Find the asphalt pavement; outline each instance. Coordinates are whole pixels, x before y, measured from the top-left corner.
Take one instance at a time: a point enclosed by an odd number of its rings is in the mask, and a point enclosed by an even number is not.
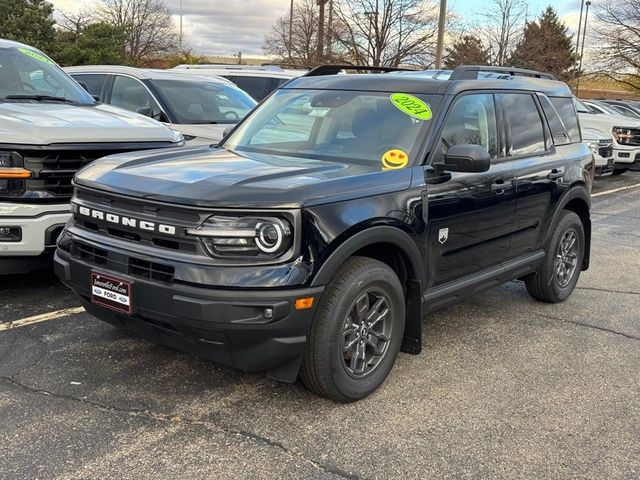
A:
[[[424,350],[420,356],[401,354],[386,384],[372,396],[355,404],[341,405],[311,395],[301,384],[287,385],[204,361],[130,336],[76,309],[78,302],[49,272],[0,278],[0,479],[329,479],[450,479],[636,479],[640,477],[640,191],[640,173],[631,173],[599,180],[593,200],[593,238],[592,267],[582,275],[575,293],[562,305],[548,305],[532,301],[521,282],[514,282],[424,318]]]

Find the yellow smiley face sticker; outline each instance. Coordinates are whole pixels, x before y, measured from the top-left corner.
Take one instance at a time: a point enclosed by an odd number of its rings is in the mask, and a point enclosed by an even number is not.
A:
[[[408,155],[403,151],[398,149],[394,149],[388,151],[383,154],[381,161],[383,170],[395,170],[404,168],[408,165],[409,159]]]

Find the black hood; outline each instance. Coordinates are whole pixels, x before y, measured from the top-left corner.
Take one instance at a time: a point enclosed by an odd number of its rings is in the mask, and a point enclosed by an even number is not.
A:
[[[207,207],[270,208],[293,208],[327,203],[403,190],[409,187],[411,180],[411,168],[383,172],[381,164],[359,165],[289,157],[282,157],[244,152],[240,154],[222,149],[205,147],[157,151],[136,152],[110,156],[92,163],[77,174],[75,180],[78,185],[120,194],[164,202]]]

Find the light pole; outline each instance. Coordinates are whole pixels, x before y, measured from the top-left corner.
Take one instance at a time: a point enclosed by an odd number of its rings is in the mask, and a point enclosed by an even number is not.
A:
[[[180,48],[182,48],[183,40],[183,0],[180,0],[179,9],[179,44]]]
[[[446,11],[446,0],[440,0],[440,7],[438,27],[437,41],[435,61],[435,69],[442,69],[443,46],[444,42],[444,34]]]
[[[584,4],[584,0],[581,3],[581,8],[580,12],[579,23],[577,32],[576,47],[575,46],[576,55],[578,54],[580,41],[580,36],[582,24],[583,14]]]
[[[289,31],[288,34],[288,45],[289,63],[292,64],[292,38],[293,18],[293,14],[294,0],[291,0],[290,5]]]
[[[319,7],[319,21],[317,43],[317,56],[318,62],[321,62],[324,55],[324,19],[325,5],[329,0],[316,0],[316,2]]]
[[[579,95],[580,81],[582,73],[582,64],[584,48],[585,39],[586,35],[587,23],[589,8],[591,4],[591,1],[586,1],[586,9],[584,19],[584,24],[582,41],[581,48],[579,63],[578,72],[578,76],[576,84],[576,97]]]

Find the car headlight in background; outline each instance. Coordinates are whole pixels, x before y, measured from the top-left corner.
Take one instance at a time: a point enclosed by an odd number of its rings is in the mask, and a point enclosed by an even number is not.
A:
[[[612,131],[614,137],[618,143],[623,145],[630,144],[634,136],[631,129],[622,127],[614,127]]]
[[[594,155],[599,155],[599,151],[600,147],[599,140],[584,139],[583,141],[590,149]]]
[[[275,260],[290,250],[293,244],[293,228],[290,222],[284,218],[273,216],[244,216],[214,215],[206,220],[204,224],[197,228],[187,230],[187,234],[200,237],[211,254],[216,257],[250,258],[268,260]]]
[[[32,172],[23,168],[23,158],[18,152],[12,151],[0,151],[0,180],[21,179],[27,179],[32,176]]]

